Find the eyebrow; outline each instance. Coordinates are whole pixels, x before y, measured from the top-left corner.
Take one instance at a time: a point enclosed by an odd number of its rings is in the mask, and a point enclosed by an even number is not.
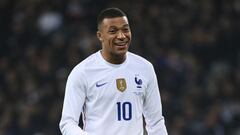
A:
[[[122,26],[124,27],[129,27],[129,24],[125,24],[125,25]]]
[[[126,24],[121,27],[113,26],[108,27],[110,28],[120,28],[129,27],[129,24]]]

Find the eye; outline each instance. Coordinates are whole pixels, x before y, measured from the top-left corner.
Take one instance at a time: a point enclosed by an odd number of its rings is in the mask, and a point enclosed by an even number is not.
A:
[[[124,33],[125,32],[129,32],[130,30],[130,29],[126,27],[127,28],[123,28]]]
[[[110,29],[108,32],[111,34],[114,34],[118,31],[115,29]]]
[[[117,32],[117,30],[109,30],[108,32],[111,34],[113,34]]]
[[[107,31],[111,34],[114,34],[119,30],[115,28],[111,28]]]

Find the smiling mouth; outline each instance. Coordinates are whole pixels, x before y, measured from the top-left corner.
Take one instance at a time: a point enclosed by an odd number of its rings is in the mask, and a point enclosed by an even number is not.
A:
[[[119,43],[114,43],[115,45],[120,46],[124,46],[128,44],[128,42],[117,42]]]

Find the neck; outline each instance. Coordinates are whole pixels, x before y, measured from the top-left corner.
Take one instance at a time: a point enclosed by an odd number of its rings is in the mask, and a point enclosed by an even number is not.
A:
[[[122,55],[107,54],[102,51],[100,51],[104,59],[108,62],[112,64],[122,64],[126,59],[126,54]]]

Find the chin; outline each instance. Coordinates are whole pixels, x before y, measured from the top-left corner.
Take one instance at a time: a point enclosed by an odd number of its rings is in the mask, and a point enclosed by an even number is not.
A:
[[[126,56],[127,50],[120,50],[122,51],[117,51],[114,53],[116,56],[123,57],[125,54]]]
[[[118,50],[117,52],[118,54],[122,54],[123,55],[127,53],[128,49],[123,49],[125,50]]]

